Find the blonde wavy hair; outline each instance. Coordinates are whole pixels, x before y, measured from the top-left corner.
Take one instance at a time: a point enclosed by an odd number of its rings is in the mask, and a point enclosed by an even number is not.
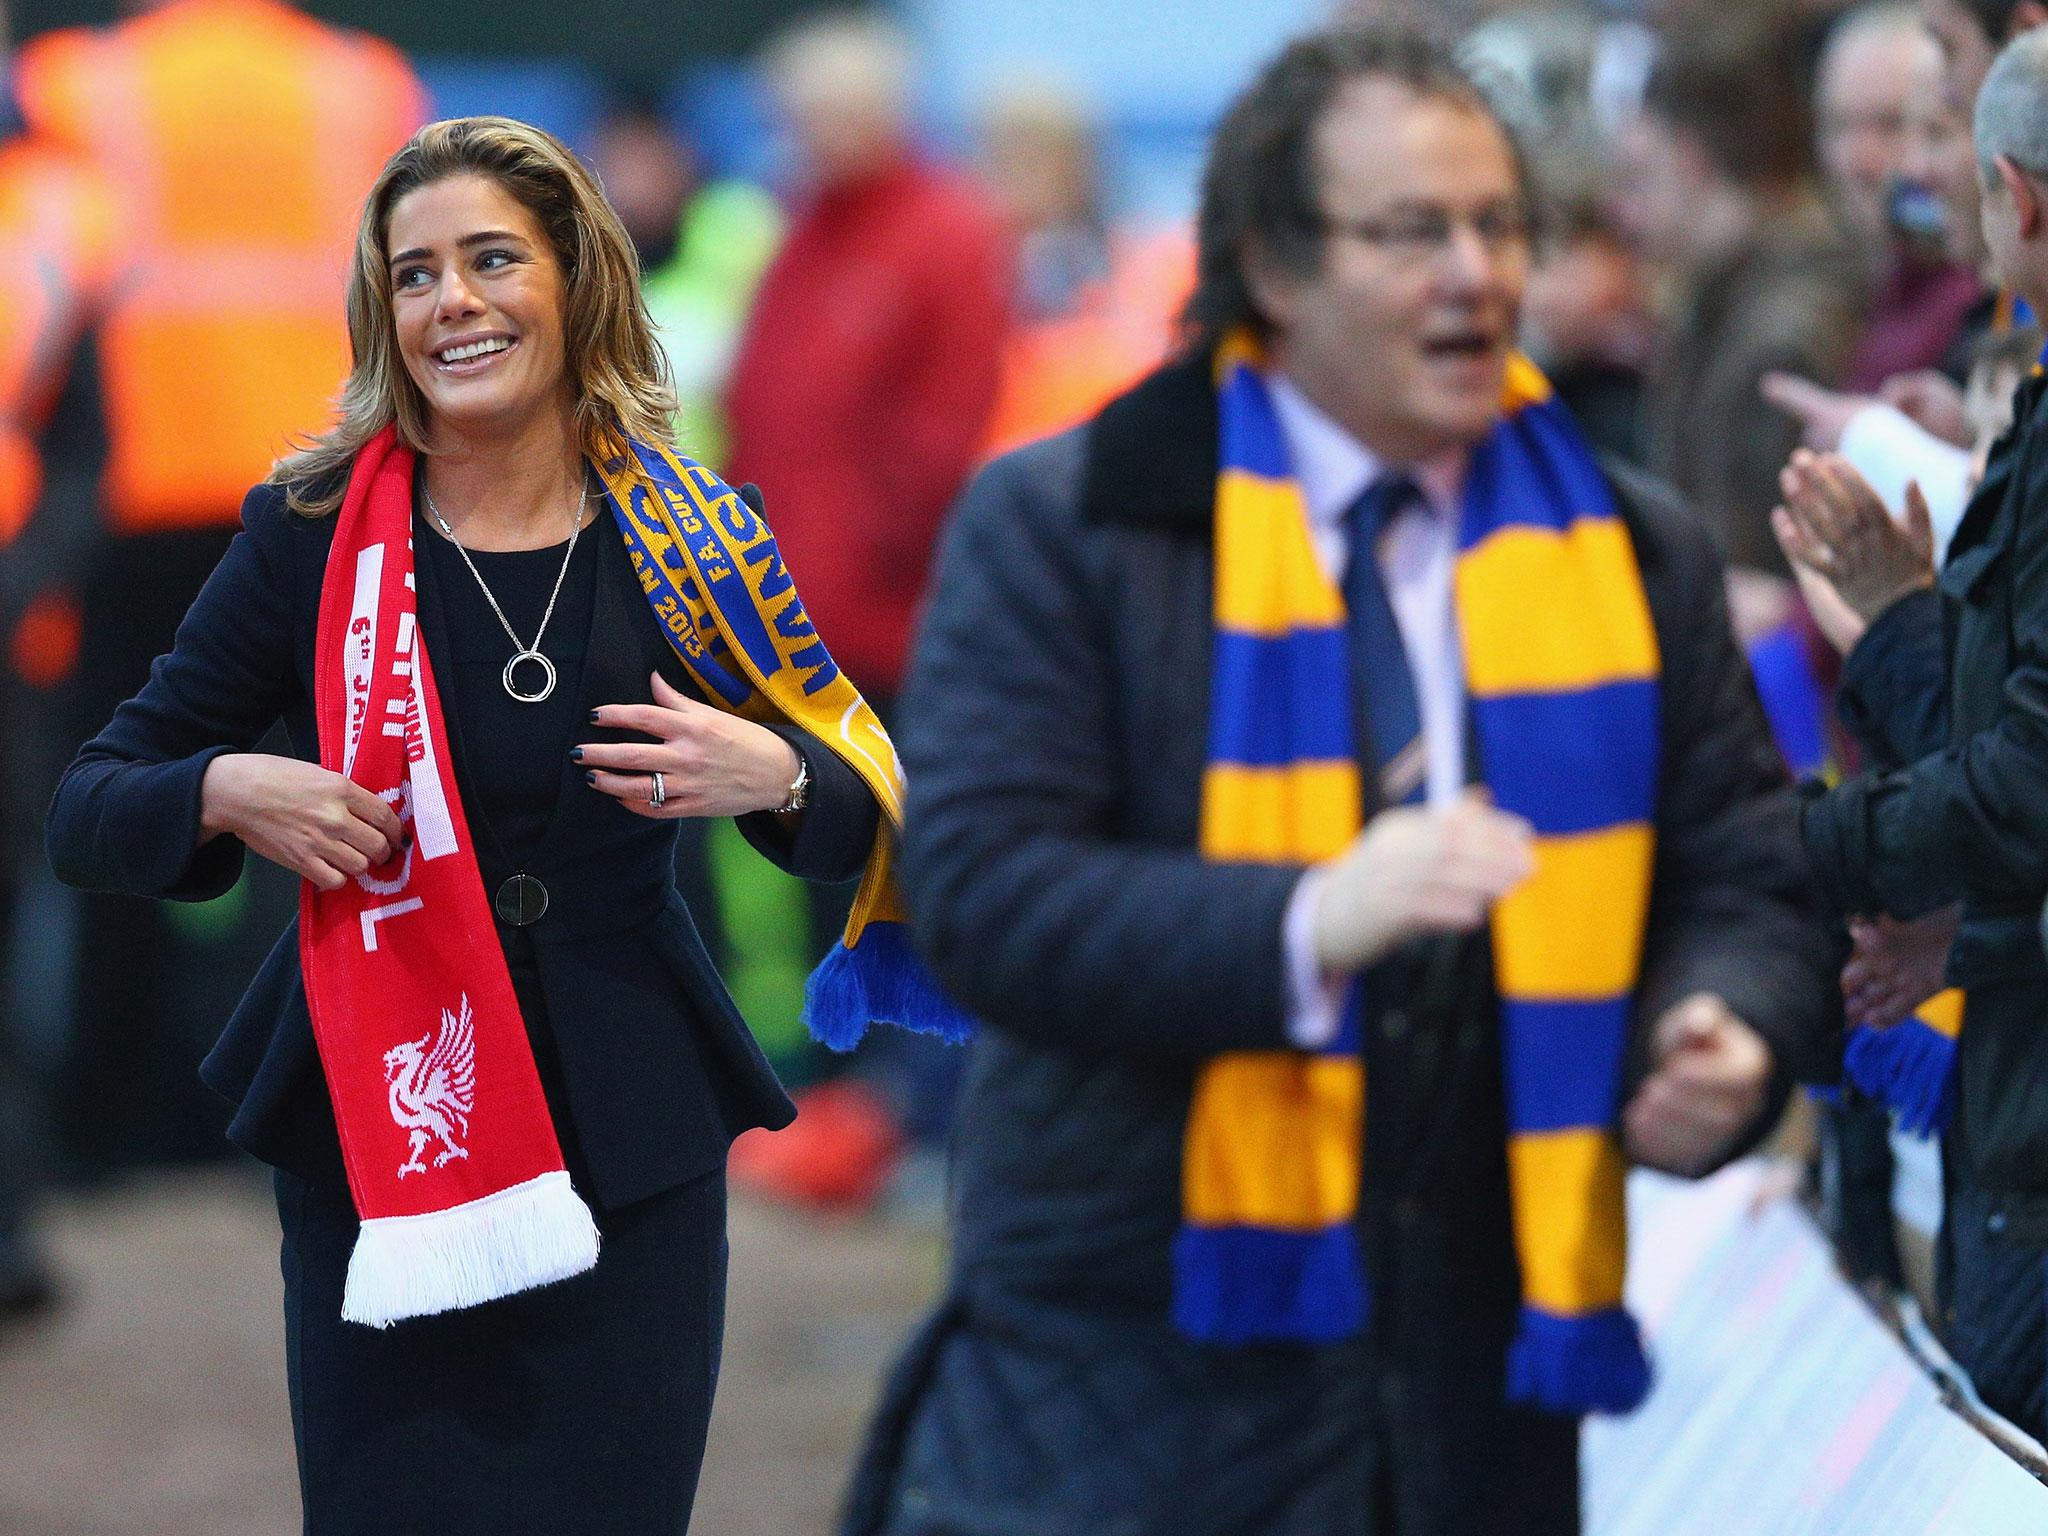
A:
[[[565,361],[575,387],[575,431],[586,455],[600,460],[620,452],[622,435],[671,445],[676,402],[665,361],[642,298],[637,260],[629,237],[593,175],[564,144],[539,128],[513,119],[490,116],[446,120],[426,125],[387,162],[366,199],[356,241],[346,306],[353,362],[332,427],[275,463],[268,482],[283,486],[294,511],[316,519],[337,510],[345,494],[347,470],[361,447],[395,421],[400,439],[418,453],[432,452],[428,406],[404,366],[396,341],[387,240],[390,210],[407,193],[451,177],[476,174],[492,181],[532,212],[551,243],[566,280]]]

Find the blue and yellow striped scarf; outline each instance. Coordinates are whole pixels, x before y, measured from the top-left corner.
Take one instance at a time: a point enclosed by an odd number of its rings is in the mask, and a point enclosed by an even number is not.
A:
[[[1480,758],[1495,802],[1536,826],[1535,874],[1497,906],[1491,924],[1508,1111],[1507,1154],[1524,1309],[1508,1363],[1508,1395],[1564,1412],[1634,1407],[1648,1389],[1648,1365],[1622,1297],[1625,1260],[1624,1165],[1614,1125],[1651,882],[1658,759],[1658,650],[1629,535],[1576,427],[1531,365],[1511,368],[1503,418],[1471,458],[1465,489],[1454,597]],[[1338,855],[1360,832],[1364,801],[1353,721],[1344,600],[1319,562],[1254,345],[1235,337],[1219,349],[1220,471],[1215,510],[1215,663],[1199,845],[1208,860],[1313,863]],[[1175,1321],[1187,1335],[1218,1343],[1346,1338],[1366,1322],[1368,1286],[1356,1239],[1366,1082],[1354,996],[1343,1035],[1328,1050],[1230,1053],[1200,1071],[1183,1147],[1183,1226],[1175,1248]]]
[[[872,1022],[884,1022],[961,1041],[972,1023],[939,989],[909,944],[905,911],[892,874],[904,794],[901,765],[880,720],[835,663],[811,623],[767,524],[710,470],[659,445],[635,441],[597,465],[641,587],[672,646],[708,701],[746,719],[789,722],[819,738],[867,784],[884,812],[842,941],[816,969],[806,988],[805,1022],[816,1038],[836,1049],[850,1049]]]

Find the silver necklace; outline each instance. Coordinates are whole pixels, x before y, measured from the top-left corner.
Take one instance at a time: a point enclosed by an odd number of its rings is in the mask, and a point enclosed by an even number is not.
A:
[[[572,522],[572,534],[543,616],[531,646],[522,643],[469,554],[435,504],[423,482],[421,489],[427,508],[445,537],[458,551],[516,650],[500,676],[506,692],[516,701],[529,704],[543,702],[553,693],[557,680],[556,668],[538,648],[556,605],[580,531],[588,493],[587,473]],[[522,693],[514,682],[515,671],[522,662],[536,663],[542,669],[542,682],[537,692]]]

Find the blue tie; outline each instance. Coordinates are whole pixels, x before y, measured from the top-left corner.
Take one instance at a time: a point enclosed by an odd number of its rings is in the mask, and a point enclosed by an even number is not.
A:
[[[1391,472],[1379,476],[1355,501],[1346,516],[1349,550],[1343,592],[1348,614],[1354,676],[1364,701],[1364,718],[1379,779],[1381,804],[1421,803],[1426,778],[1419,709],[1413,677],[1398,624],[1387,593],[1377,552],[1382,535],[1400,514],[1421,498],[1419,488],[1406,474]]]

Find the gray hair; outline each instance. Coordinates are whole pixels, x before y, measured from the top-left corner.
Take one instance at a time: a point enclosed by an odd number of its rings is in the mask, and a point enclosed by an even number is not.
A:
[[[2025,32],[2002,50],[1985,79],[1975,108],[1974,141],[1982,177],[1988,186],[1997,181],[1996,160],[2001,156],[2036,177],[2048,177],[2048,28]]]

